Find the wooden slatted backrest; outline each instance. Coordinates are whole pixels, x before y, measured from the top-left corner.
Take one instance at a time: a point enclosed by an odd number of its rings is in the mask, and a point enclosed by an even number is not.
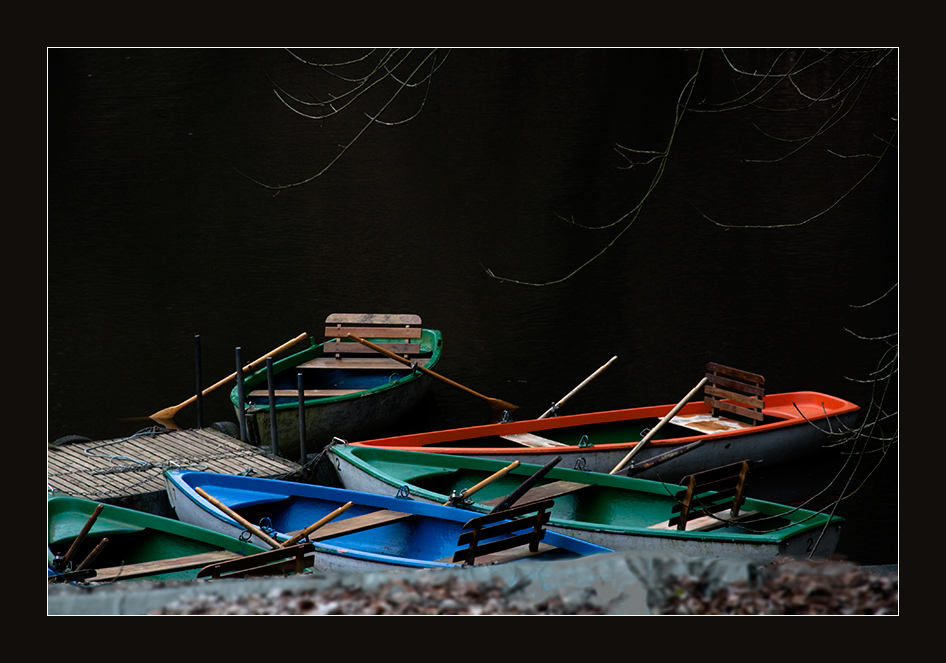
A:
[[[336,340],[327,342],[324,347],[325,356],[343,357],[352,356],[380,355],[376,351],[347,337],[348,334],[353,334],[406,358],[419,355],[421,350],[420,339],[422,334],[421,317],[411,314],[337,314],[327,316],[325,334],[327,338]]]
[[[710,406],[713,416],[719,416],[720,410],[746,417],[751,420],[753,425],[757,425],[763,421],[763,414],[765,387],[764,376],[710,362],[706,367],[707,382],[704,391],[704,402]]]
[[[738,516],[739,511],[745,500],[745,492],[748,473],[752,465],[751,461],[746,460],[733,464],[692,474],[684,478],[681,483],[686,486],[676,494],[677,503],[672,508],[672,513],[679,513],[670,519],[669,525],[680,530],[685,530],[688,521],[698,517],[719,512],[729,506],[731,516]]]
[[[538,551],[540,541],[544,538],[545,526],[549,519],[554,500],[545,500],[473,518],[464,525],[465,530],[458,538],[458,549],[453,558],[454,563],[461,562],[466,565],[474,565],[476,557],[482,556],[528,544],[530,552]],[[508,534],[505,538],[483,543],[483,541]],[[496,521],[503,521],[495,525]]]

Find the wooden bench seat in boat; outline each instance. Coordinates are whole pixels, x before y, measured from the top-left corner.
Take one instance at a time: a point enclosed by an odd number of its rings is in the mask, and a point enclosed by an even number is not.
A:
[[[562,497],[588,487],[592,484],[559,480],[531,488],[516,501],[523,505]],[[504,500],[506,496],[501,496],[482,503],[487,506],[496,506]]]
[[[309,398],[319,397],[317,398],[345,395],[365,391],[361,389],[305,389],[303,392],[304,397]],[[275,389],[273,394],[277,397],[297,397],[299,393],[297,389]],[[266,397],[270,392],[266,389],[259,389],[249,392],[249,397]]]
[[[741,462],[689,475],[681,482],[685,487],[676,493],[677,502],[671,509],[672,516],[669,521],[650,526],[651,529],[672,529],[692,531],[708,531],[756,515],[755,511],[743,512],[739,511],[745,500],[745,493],[748,474],[751,467],[751,461],[746,460]]]
[[[310,541],[322,541],[402,521],[410,518],[414,514],[385,510],[380,510],[341,520],[331,521],[307,536]],[[299,532],[289,532],[289,536],[293,536]]]
[[[376,345],[423,366],[428,360],[419,356],[421,352],[422,321],[419,315],[407,314],[334,314],[326,317],[325,335],[328,340],[323,347],[323,356],[301,364],[299,368],[342,369],[411,370],[406,364],[381,355],[375,350],[348,338],[348,333],[370,341]]]
[[[744,428],[750,428],[763,422],[765,379],[760,375],[710,362],[706,367],[707,382],[704,391],[704,401],[710,408],[710,414],[678,415],[671,419],[670,423],[703,433],[709,434]],[[737,415],[743,419],[722,416],[721,411]]]
[[[503,439],[527,446],[534,447],[542,447],[569,446],[564,443],[553,440],[529,433],[519,433],[499,436]]]
[[[184,571],[230,560],[241,557],[238,553],[220,550],[181,557],[147,562],[95,569],[94,582],[100,582],[111,581],[119,578],[128,579],[148,575]]]
[[[450,561],[468,566],[504,563],[541,554],[556,547],[541,543],[554,501],[546,500],[473,518],[465,524],[457,542],[458,549],[452,557],[439,561]]]

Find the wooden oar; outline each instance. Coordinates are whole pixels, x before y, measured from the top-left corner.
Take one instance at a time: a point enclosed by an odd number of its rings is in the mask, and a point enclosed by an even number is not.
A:
[[[298,533],[282,544],[283,548],[291,546],[343,513],[353,505],[353,502],[349,501],[307,528]]]
[[[609,474],[615,474],[623,468],[633,457],[669,420],[673,418],[676,414],[704,385],[708,379],[704,377],[668,414],[664,416],[656,426],[648,432],[646,436],[621,460]]]
[[[91,565],[108,543],[109,539],[105,536],[94,549],[83,561],[76,569],[77,572],[83,571],[91,567]]]
[[[63,558],[58,564],[59,570],[65,569],[72,558],[76,553],[84,540],[96,521],[104,507],[104,504],[98,504],[91,515]]]
[[[469,393],[488,402],[493,409],[512,411],[518,409],[518,406],[512,404],[498,399],[487,397],[436,373],[419,365],[415,365],[412,361],[396,354],[371,342],[349,333],[347,336],[360,343],[378,352],[418,370],[428,375]]]
[[[633,467],[633,475],[635,475],[680,456],[701,446],[706,442],[705,438],[685,446],[654,457]],[[628,476],[632,476],[630,467],[627,469],[622,469],[618,474],[624,474]]]
[[[215,506],[235,520],[253,534],[268,544],[273,548],[279,548],[280,544],[260,530],[234,511],[218,500],[209,495],[206,491],[199,487],[195,487],[195,492],[209,501]]]
[[[520,461],[517,460],[486,478],[472,487],[462,491],[458,494],[450,497],[443,505],[455,504],[467,498],[477,492],[497,479],[503,476],[520,465]]]
[[[151,419],[160,420],[172,420],[177,413],[183,408],[196,401],[197,395],[195,394],[178,405],[166,408],[150,415]],[[242,368],[245,372],[266,360],[266,359],[279,353],[304,339],[308,336],[306,332],[273,350]],[[206,395],[235,378],[238,373],[234,372],[225,378],[201,392],[202,395]]]
[[[492,509],[489,513],[490,514],[505,510],[511,507],[527,492],[533,487],[536,482],[540,479],[562,460],[562,456],[557,456],[527,479],[517,488]]]
[[[603,365],[559,401],[552,405],[553,406],[539,417],[539,419],[545,418],[557,411],[564,403],[609,367],[618,358],[615,356],[604,365]]]

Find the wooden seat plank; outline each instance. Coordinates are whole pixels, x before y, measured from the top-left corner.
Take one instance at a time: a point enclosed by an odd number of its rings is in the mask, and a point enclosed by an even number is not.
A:
[[[303,391],[304,398],[317,398],[344,395],[366,391],[363,389],[307,389]],[[275,389],[273,394],[277,397],[298,397],[298,389]],[[254,397],[267,397],[269,393],[268,389],[258,389],[250,392],[247,396]]]
[[[322,541],[402,521],[410,518],[414,514],[385,510],[380,510],[345,519],[332,521],[319,528],[307,537],[312,541]],[[288,533],[290,537],[303,530]]]
[[[241,557],[238,553],[222,550],[169,559],[96,569],[95,581],[100,582],[114,580],[119,578],[126,579],[161,573],[167,573],[188,570],[230,560]]]
[[[499,436],[503,439],[521,444],[526,446],[535,447],[569,446],[564,443],[553,440],[529,433],[519,433]]]
[[[517,502],[517,504],[527,504],[531,502],[539,501],[561,497],[582,489],[590,487],[591,484],[586,484],[577,482],[563,481],[557,481],[535,487],[526,492]],[[501,503],[506,497],[502,496],[482,503],[488,506],[495,506]]]
[[[686,527],[686,531],[709,531],[742,521],[760,513],[759,511],[745,511],[733,516],[729,508],[710,515],[706,515],[687,521]],[[663,530],[676,530],[678,526],[670,524],[670,521],[662,521],[659,523],[648,526],[648,529]]]
[[[410,366],[392,359],[381,357],[377,358],[365,357],[336,359],[335,357],[319,357],[300,364],[297,368],[304,369],[370,369],[391,371],[396,370],[406,372],[412,370]],[[418,366],[424,366],[429,360],[425,358],[414,359]]]

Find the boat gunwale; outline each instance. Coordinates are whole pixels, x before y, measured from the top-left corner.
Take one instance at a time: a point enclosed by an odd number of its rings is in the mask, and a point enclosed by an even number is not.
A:
[[[349,394],[331,396],[308,398],[302,402],[306,408],[345,402],[381,394],[395,388],[404,386],[425,377],[421,371],[412,371],[406,364],[403,369],[408,372],[396,381],[381,384]],[[315,337],[309,336],[310,346],[273,363],[273,372],[276,374],[310,360],[323,355],[322,350],[324,343],[316,343]],[[425,366],[432,369],[440,360],[442,352],[442,334],[439,330],[423,328],[422,334],[431,335],[431,344],[430,356]],[[265,367],[244,376],[244,390],[247,394],[254,386],[267,383],[267,370]],[[298,409],[298,399],[276,403],[276,411]],[[238,385],[230,390],[230,400],[233,406],[239,407]],[[249,404],[257,412],[269,412],[269,402]]]
[[[764,512],[764,516],[790,519],[783,510],[793,513],[800,511],[808,515],[804,520],[768,533],[710,531],[706,532],[670,529],[653,529],[647,526],[622,526],[556,517],[553,512],[549,526],[578,530],[657,537],[706,540],[719,542],[777,544],[785,542],[806,532],[823,528],[827,526],[843,524],[843,517],[747,497],[742,508],[748,511],[762,508],[773,513]],[[329,452],[348,447],[350,451],[338,453],[349,464],[396,489],[402,484],[408,485],[410,494],[441,503],[449,496],[431,491],[406,481],[402,482],[392,475],[381,470],[359,456],[360,453],[388,453],[424,456],[424,452],[395,449],[377,449],[352,443],[345,445],[331,444]],[[681,486],[677,484],[556,467],[546,473],[546,478],[553,480],[574,481],[607,488],[622,488],[621,484],[630,484],[633,490],[654,494],[661,494],[661,487],[672,497],[666,486],[679,490]],[[447,461],[456,465],[455,470],[461,470],[463,464],[472,465],[471,469],[488,473],[506,465],[504,461],[476,458],[457,458],[438,455],[437,462]],[[540,469],[538,465],[522,464],[509,473],[528,476]],[[472,506],[471,511],[483,511],[485,506]],[[668,513],[666,520],[670,520],[672,514]]]
[[[567,415],[538,419],[495,423],[352,442],[353,445],[410,451],[421,450],[425,453],[471,456],[503,454],[541,455],[550,453],[548,447],[495,447],[437,446],[448,442],[543,431],[586,425],[617,423],[639,419],[659,419],[673,408],[671,404]],[[814,391],[798,391],[766,395],[766,402],[776,401],[763,409],[763,415],[778,419],[747,428],[717,432],[711,434],[699,433],[683,436],[651,440],[648,444],[654,447],[685,445],[700,440],[719,440],[744,437],[804,424],[812,424],[859,411],[861,407],[843,399]],[[787,399],[812,396],[837,403],[836,407],[824,407],[821,414],[815,417],[785,411],[793,402],[782,402]],[[635,441],[594,444],[593,448],[604,450],[631,450],[640,442]],[[710,410],[703,401],[692,401],[679,410],[680,415],[705,413]],[[589,448],[569,444],[553,448],[556,454],[586,453]]]

